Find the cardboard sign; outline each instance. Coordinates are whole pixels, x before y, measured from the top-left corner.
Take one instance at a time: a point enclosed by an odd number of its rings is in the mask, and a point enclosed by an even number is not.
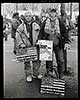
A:
[[[30,61],[34,61],[38,59],[37,51],[36,47],[32,47],[28,48],[24,48],[26,49],[26,53],[22,55],[18,55],[17,58],[18,61],[25,62],[23,61],[27,62]]]
[[[40,51],[39,60],[52,61],[52,55],[53,45],[53,41],[45,40],[39,40],[38,42],[40,46]]]

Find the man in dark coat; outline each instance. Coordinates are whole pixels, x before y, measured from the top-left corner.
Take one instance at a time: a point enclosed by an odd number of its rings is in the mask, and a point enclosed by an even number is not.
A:
[[[57,16],[56,9],[51,9],[49,13],[49,18],[46,19],[43,24],[42,28],[40,32],[39,39],[52,40],[53,42],[53,51],[55,54],[57,63],[58,67],[57,65],[59,76],[60,79],[63,79],[64,75],[64,69],[65,71],[64,67],[65,69],[64,65],[65,67],[64,62],[64,57],[63,48],[61,48],[61,35],[59,23],[59,20]],[[46,61],[46,66],[48,74],[51,72],[52,72],[53,68],[53,61]],[[67,38],[65,39],[69,39],[69,38],[67,33],[65,37]],[[68,47],[66,44],[65,47]]]

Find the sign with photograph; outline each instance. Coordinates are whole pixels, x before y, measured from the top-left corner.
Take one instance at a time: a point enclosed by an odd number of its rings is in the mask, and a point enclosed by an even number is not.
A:
[[[38,42],[40,45],[40,51],[39,60],[41,60],[52,61],[52,55],[53,45],[53,41],[45,40],[38,40]]]
[[[25,52],[26,51],[23,55],[19,55],[17,56],[17,60],[22,62],[26,61],[24,62],[33,61],[34,61],[38,59],[37,51],[36,47],[28,47],[30,48],[25,48]]]

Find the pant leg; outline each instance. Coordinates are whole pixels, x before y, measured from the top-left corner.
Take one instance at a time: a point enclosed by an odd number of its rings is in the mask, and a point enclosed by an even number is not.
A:
[[[14,50],[16,50],[16,39],[14,37]]]
[[[58,46],[54,48],[55,55],[56,57],[58,68],[58,70],[59,74],[64,73],[65,68],[64,61],[64,56],[63,49],[62,49]]]
[[[30,62],[24,62],[24,68],[25,74],[26,76],[31,75],[32,75],[33,71],[32,73]]]
[[[54,67],[53,63],[54,57],[54,52],[52,52],[52,61],[46,61],[46,65],[47,73],[49,71],[53,71],[53,65]]]
[[[33,74],[34,76],[38,76],[39,74],[40,62],[38,59],[37,61],[33,61]]]
[[[41,61],[40,66],[38,71],[39,73],[40,74],[44,76],[46,73],[47,75],[46,66],[46,61]]]

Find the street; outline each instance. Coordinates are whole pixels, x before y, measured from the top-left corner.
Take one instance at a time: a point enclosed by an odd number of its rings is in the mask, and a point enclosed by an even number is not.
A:
[[[27,83],[25,80],[24,68],[24,64],[19,62],[16,62],[16,57],[13,53],[13,41],[10,36],[9,34],[8,39],[8,41],[3,40],[3,45],[4,49],[3,47],[4,52],[3,56],[4,60],[4,98],[59,98],[60,96],[49,94],[40,94],[39,89],[40,91],[40,80],[38,79],[33,79],[33,82],[31,83]],[[74,40],[72,44],[71,45],[71,50],[68,50],[67,57],[68,57],[68,61],[67,64],[69,68],[70,66],[73,72],[74,72],[74,76],[66,76],[66,93],[64,97],[65,98],[77,98],[78,96],[78,55],[77,48],[78,50],[77,44],[77,40],[74,36]]]

